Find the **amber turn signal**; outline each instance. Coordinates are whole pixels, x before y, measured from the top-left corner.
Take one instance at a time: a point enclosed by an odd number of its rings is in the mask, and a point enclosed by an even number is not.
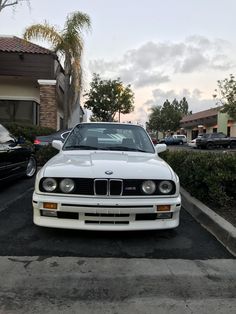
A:
[[[52,209],[56,210],[57,208],[57,203],[52,203],[47,202],[43,203],[43,208],[49,209],[53,210]]]
[[[170,211],[171,207],[170,205],[157,205],[156,208],[157,211]]]

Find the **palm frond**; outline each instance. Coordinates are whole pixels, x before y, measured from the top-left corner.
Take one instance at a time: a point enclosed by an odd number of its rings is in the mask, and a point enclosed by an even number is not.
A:
[[[54,27],[45,22],[45,24],[35,24],[27,28],[26,29],[23,36],[25,37],[23,38],[27,40],[36,39],[42,39],[47,40],[51,43],[52,43],[54,49],[59,46],[62,41],[62,37],[61,36]]]
[[[74,12],[67,16],[65,27],[66,32],[71,33],[77,32],[77,35],[82,33],[80,32],[84,29],[88,29],[87,30],[91,28],[91,21],[89,15],[88,15],[85,13],[78,11],[76,12]]]

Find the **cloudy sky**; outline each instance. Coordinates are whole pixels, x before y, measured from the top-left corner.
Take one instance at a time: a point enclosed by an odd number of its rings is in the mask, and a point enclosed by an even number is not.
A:
[[[217,85],[217,81],[228,77],[230,73],[234,73],[236,65],[236,38],[235,34],[236,24],[235,14],[236,10],[236,0],[230,0],[129,0],[67,0],[31,0],[31,10],[26,5],[18,6],[14,12],[10,8],[3,10],[0,14],[0,34],[21,36],[25,28],[31,24],[40,23],[46,20],[51,24],[61,29],[68,13],[78,10],[89,14],[92,22],[92,30],[84,35],[85,44],[84,59],[84,87],[88,88],[92,73],[99,73],[102,78],[115,78],[120,77],[125,84],[130,84],[135,93],[135,111],[132,115],[123,117],[123,121],[129,120],[142,122],[148,119],[149,107],[156,105],[162,105],[166,98],[171,101],[175,98],[180,99],[186,96],[190,109],[194,112],[210,108],[215,105],[212,95]]]

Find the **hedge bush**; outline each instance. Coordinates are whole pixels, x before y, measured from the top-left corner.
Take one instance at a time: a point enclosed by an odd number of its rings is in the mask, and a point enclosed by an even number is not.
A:
[[[52,145],[48,145],[41,148],[36,152],[36,156],[37,162],[39,166],[43,166],[46,162],[58,153],[59,151],[51,146]]]
[[[221,154],[219,153],[179,151],[167,151],[159,155],[166,161],[167,161],[180,178],[180,183],[190,194],[209,205],[225,207],[230,206],[231,202],[236,200],[236,154],[232,153],[225,153]]]
[[[44,135],[48,135],[54,133],[55,131],[54,129],[32,125],[23,125],[15,123],[4,123],[4,125],[12,135],[13,135],[17,138],[23,137],[25,141],[23,145],[25,145],[31,148],[33,152],[34,147],[33,143],[36,136]],[[37,164],[40,166],[44,165],[49,159],[59,152],[55,149],[50,145],[51,146],[46,146],[41,149],[35,153],[37,161]]]
[[[36,136],[53,134],[51,133],[55,132],[55,130],[51,128],[41,127],[33,125],[23,125],[15,123],[4,123],[3,125],[8,129],[11,134],[12,134],[17,138],[21,136],[25,138],[26,141],[29,141],[33,143],[34,140]]]

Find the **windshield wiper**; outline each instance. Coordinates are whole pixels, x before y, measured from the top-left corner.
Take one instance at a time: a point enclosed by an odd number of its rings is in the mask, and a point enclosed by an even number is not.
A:
[[[79,149],[84,150],[82,149],[89,150],[96,150],[99,148],[97,147],[85,145],[72,145],[70,146],[65,147],[65,149],[76,149],[81,150]]]
[[[110,150],[125,151],[132,151],[143,152],[147,152],[147,151],[136,148],[132,148],[125,146],[111,146],[113,147],[108,147],[105,149]]]

